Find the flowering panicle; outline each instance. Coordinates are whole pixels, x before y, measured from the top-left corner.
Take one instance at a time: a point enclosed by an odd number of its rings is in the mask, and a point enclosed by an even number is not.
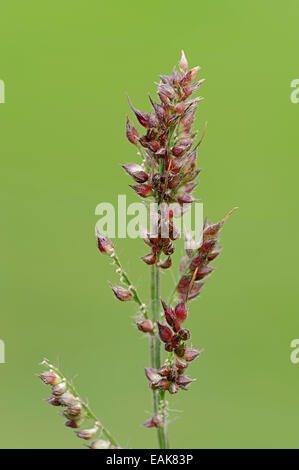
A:
[[[110,259],[119,277],[121,285],[109,284],[116,299],[122,302],[134,302],[139,310],[135,327],[149,338],[150,350],[150,367],[145,367],[145,374],[153,394],[153,416],[144,423],[145,428],[156,428],[160,448],[169,448],[167,428],[168,422],[168,403],[165,397],[187,389],[194,380],[185,371],[203,350],[195,348],[191,342],[191,332],[186,326],[189,315],[189,301],[198,296],[205,281],[215,268],[209,264],[221,253],[218,245],[220,231],[231,212],[217,224],[205,223],[199,248],[189,234],[184,233],[187,240],[186,256],[181,260],[179,280],[167,302],[160,298],[160,272],[171,268],[175,244],[181,235],[175,225],[175,218],[182,216],[196,200],[193,193],[198,184],[196,180],[201,170],[197,165],[198,152],[206,132],[205,124],[200,135],[192,129],[197,108],[203,97],[191,97],[201,86],[205,79],[197,79],[199,67],[190,68],[183,50],[178,70],[173,70],[172,75],[160,75],[160,81],[157,85],[157,100],[149,96],[151,111],[147,112],[137,109],[128,97],[130,108],[143,129],[139,132],[127,116],[126,123],[126,137],[135,146],[142,161],[123,164],[123,169],[132,179],[131,189],[142,198],[150,213],[151,227],[149,231],[140,227],[140,235],[149,250],[141,258],[151,269],[150,296],[150,309],[143,303],[137,290],[124,270],[111,240],[96,230],[98,250]],[[77,429],[77,437],[86,440],[94,439],[88,447],[96,449],[118,448],[117,442],[100,422],[57,368],[44,361],[47,370],[39,376],[53,390],[47,402],[53,406],[62,407],[67,427]],[[161,360],[161,345],[166,351],[165,361]],[[158,208],[153,215],[147,201]],[[92,423],[88,426],[84,426],[87,419]]]
[[[143,157],[142,162],[123,165],[124,170],[138,183],[130,186],[140,197],[152,199],[158,206],[155,235],[141,228],[141,236],[146,244],[151,248],[151,252],[144,255],[141,259],[155,270],[168,269],[172,266],[171,256],[175,250],[175,242],[180,236],[175,227],[173,219],[183,214],[195,200],[193,192],[198,183],[196,179],[201,171],[197,166],[197,160],[199,147],[203,140],[206,130],[205,125],[200,140],[196,143],[198,132],[192,129],[196,110],[202,97],[192,98],[191,95],[199,89],[205,79],[195,81],[200,67],[189,68],[186,56],[182,50],[178,71],[174,70],[170,76],[161,75],[157,90],[159,103],[149,96],[152,109],[149,113],[137,109],[128,97],[130,106],[138,121],[145,130],[143,134],[138,132],[127,117],[126,133],[128,140],[136,146]],[[190,330],[182,326],[189,314],[187,302],[198,296],[206,279],[215,268],[209,265],[220,253],[218,243],[220,231],[227,217],[217,224],[205,223],[201,245],[197,248],[188,243],[187,256],[182,259],[180,270],[181,276],[169,303],[161,300],[164,313],[165,323],[161,322],[158,312],[156,291],[154,291],[153,307],[154,333],[169,355],[162,367],[151,367],[145,369],[151,389],[160,393],[160,408],[156,406],[156,414],[145,423],[146,427],[164,428],[166,424],[161,411],[165,390],[172,394],[186,388],[194,380],[185,375],[186,368],[203,351],[194,348],[190,343],[191,337]],[[178,299],[175,306],[171,306],[175,295]],[[159,345],[155,344],[154,349],[159,351]]]
[[[41,364],[48,369],[40,374],[35,374],[42,379],[44,384],[51,387],[51,396],[45,401],[53,406],[62,408],[61,415],[66,419],[65,426],[71,428],[76,429],[76,433],[79,438],[87,441],[98,436],[88,447],[95,449],[112,449],[119,448],[118,444],[107,429],[101,424],[88,405],[83,401],[74,388],[74,387],[63,375],[58,368],[53,365],[45,358]],[[85,426],[91,423],[92,427]],[[100,439],[102,435],[106,439]]]

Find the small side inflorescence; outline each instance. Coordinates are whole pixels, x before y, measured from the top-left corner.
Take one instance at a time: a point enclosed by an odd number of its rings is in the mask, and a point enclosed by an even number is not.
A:
[[[145,374],[150,383],[150,388],[154,390],[167,391],[171,394],[177,393],[180,389],[187,390],[189,384],[195,380],[184,374],[187,368],[203,351],[188,345],[188,341],[191,340],[191,333],[189,329],[182,327],[182,323],[188,318],[189,310],[187,303],[199,295],[201,289],[204,283],[203,280],[216,268],[207,266],[219,255],[221,250],[217,246],[221,229],[223,225],[233,211],[233,210],[228,213],[226,217],[216,224],[210,224],[206,221],[204,226],[201,245],[195,250],[191,252],[186,250],[188,254],[181,260],[181,270],[183,273],[175,289],[175,293],[179,299],[178,303],[173,308],[161,299],[166,324],[157,321],[159,338],[164,345],[165,350],[170,354],[160,369],[149,368],[145,368]],[[156,423],[161,424],[161,417],[157,420],[157,415],[144,424],[148,427],[158,427]]]
[[[200,293],[205,282],[204,279],[206,278],[214,271],[215,267],[209,266],[211,262],[215,260],[221,252],[221,248],[219,246],[219,240],[220,232],[224,224],[229,217],[237,208],[237,207],[229,212],[226,217],[219,222],[214,224],[210,224],[206,220],[203,228],[202,237],[202,241],[199,248],[191,251],[187,249],[186,252],[187,252],[186,256],[181,259],[180,270],[181,275],[178,283],[176,287],[176,293],[179,299],[184,300],[184,299],[191,300],[197,297]]]
[[[65,426],[76,430],[76,435],[80,438],[86,441],[93,439],[87,446],[92,449],[114,449],[119,448],[117,443],[108,430],[104,427],[93,413],[89,407],[81,398],[77,393],[72,385],[55,366],[54,366],[46,359],[40,364],[46,367],[45,371],[36,375],[41,378],[42,382],[51,388],[51,393],[50,397],[46,399],[46,402],[53,406],[62,408],[61,415],[66,419]],[[89,422],[89,427],[85,427]]]

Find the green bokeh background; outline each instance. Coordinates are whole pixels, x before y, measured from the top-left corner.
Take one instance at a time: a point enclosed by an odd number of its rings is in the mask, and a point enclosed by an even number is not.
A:
[[[6,364],[0,364],[0,448],[80,448],[81,444],[64,425],[56,410],[43,402],[48,390],[33,376],[43,356],[59,363],[67,375],[74,378],[81,393],[125,447],[138,448],[156,446],[155,432],[141,427],[151,411],[151,398],[142,369],[148,362],[147,343],[133,327],[133,304],[119,304],[112,296],[106,280],[117,281],[108,260],[98,254],[94,241],[95,206],[102,201],[117,202],[117,194],[128,194],[128,202],[136,200],[127,187],[129,180],[118,164],[138,160],[133,147],[124,138],[124,120],[129,108],[124,93],[129,93],[137,107],[149,110],[146,93],[154,91],[158,74],[170,72],[183,47],[192,66],[202,65],[201,75],[208,79],[200,92],[206,97],[200,106],[197,124],[201,128],[207,119],[209,132],[200,152],[200,164],[204,169],[197,194],[203,201],[205,214],[216,221],[236,204],[241,209],[229,220],[221,237],[225,250],[217,263],[218,267],[199,300],[192,304],[189,325],[193,333],[194,345],[206,348],[203,356],[190,367],[190,374],[198,379],[189,392],[171,398],[171,407],[185,412],[172,414],[169,437],[174,448],[298,448],[299,366],[290,362],[290,341],[299,336],[298,295],[298,130],[299,106],[290,102],[291,81],[299,77],[298,46],[298,22],[299,6],[297,1],[201,1],[102,2],[94,0],[2,1],[0,8],[0,78],[6,83],[6,103],[0,105],[1,145],[1,311],[0,336],[6,343]],[[117,240],[117,249],[129,274],[147,298],[149,268],[137,259],[147,252],[141,241]],[[163,292],[166,296],[174,281],[169,273],[163,275]]]

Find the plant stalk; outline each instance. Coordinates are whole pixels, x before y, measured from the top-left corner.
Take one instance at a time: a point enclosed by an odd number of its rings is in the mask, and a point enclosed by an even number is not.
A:
[[[165,417],[165,391],[161,391],[153,390],[153,406],[155,415],[162,413],[163,415],[163,426],[157,429],[157,434],[159,446],[160,449],[168,449],[167,423]],[[151,303],[152,321],[155,322],[160,320],[160,272],[156,263],[151,269]],[[157,333],[151,336],[150,342],[151,358],[151,367],[158,369],[161,367],[161,344]]]

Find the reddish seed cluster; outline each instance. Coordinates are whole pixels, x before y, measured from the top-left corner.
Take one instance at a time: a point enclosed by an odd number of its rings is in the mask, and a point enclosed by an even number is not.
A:
[[[126,133],[128,140],[139,148],[144,156],[142,165],[131,163],[123,166],[124,170],[138,183],[130,186],[142,199],[152,196],[159,205],[164,203],[168,205],[175,203],[179,205],[190,204],[195,200],[191,193],[197,185],[194,181],[200,171],[196,167],[197,153],[200,142],[191,150],[198,132],[191,130],[195,114],[199,101],[203,98],[188,99],[203,83],[204,79],[194,82],[200,67],[195,67],[189,70],[187,61],[183,52],[180,63],[180,72],[174,70],[170,76],[160,75],[161,80],[158,87],[159,104],[149,97],[153,112],[149,113],[136,109],[129,99],[130,105],[139,123],[146,129],[146,133],[141,136],[127,117]],[[143,240],[152,248],[151,253],[146,255],[142,258],[144,262],[151,265],[159,262],[159,267],[166,269],[171,267],[171,256],[174,251],[173,241],[179,236],[176,232],[172,221],[173,215],[171,210],[166,214],[159,213],[157,236],[153,239],[147,233]],[[169,228],[169,236],[163,236],[165,223]],[[161,263],[159,258],[160,253],[166,254],[166,259]]]
[[[175,354],[189,362],[197,356],[192,357],[196,350],[191,348],[187,348],[184,342],[191,338],[190,330],[186,328],[181,328],[181,324],[185,321],[188,315],[188,308],[185,301],[178,303],[174,310],[170,307],[162,300],[161,300],[166,320],[169,326],[164,325],[157,321],[161,341],[165,343],[165,350],[171,353],[174,349]]]
[[[174,310],[170,307],[161,299],[165,315],[165,318],[169,326],[163,325],[159,322],[158,323],[159,334],[161,341],[165,343],[165,350],[169,352],[174,351],[176,355],[187,362],[191,362],[202,352],[193,348],[187,347],[185,341],[188,341],[191,337],[190,329],[185,328],[181,328],[181,323],[185,321],[188,315],[188,308],[185,301],[183,301],[177,304]]]
[[[229,212],[227,216],[219,222],[215,224],[209,224],[206,220],[203,231],[202,242],[199,248],[195,252],[187,253],[186,257],[182,259],[181,265],[183,273],[179,281],[177,288],[177,292],[180,299],[191,300],[198,296],[204,283],[202,280],[208,276],[215,268],[208,265],[220,254],[221,249],[217,246],[221,229],[224,223],[236,208]]]
[[[150,233],[141,229],[143,241],[151,248],[151,253],[148,254],[142,257],[142,259],[146,264],[151,265],[156,263],[159,258],[161,253],[167,256],[163,262],[159,262],[158,266],[163,269],[167,269],[172,266],[171,255],[175,252],[175,247],[173,241],[177,240],[180,236],[171,219],[173,217],[173,213],[170,210],[166,216],[159,214],[159,218],[157,222],[157,236],[152,237]],[[164,236],[165,233],[168,236]]]
[[[124,169],[129,173],[138,184],[133,186],[138,195],[145,198],[153,195],[159,197],[161,201],[185,203],[194,201],[190,194],[194,188],[189,183],[195,179],[199,172],[196,168],[197,147],[192,151],[190,151],[197,133],[191,130],[196,109],[201,98],[197,98],[189,100],[187,98],[198,89],[204,80],[191,84],[195,79],[200,67],[196,67],[188,71],[181,67],[181,73],[174,70],[171,76],[161,75],[161,81],[158,85],[158,95],[160,99],[160,103],[155,102],[150,96],[149,99],[154,111],[150,114],[136,109],[129,100],[131,108],[140,124],[146,128],[146,134],[141,136],[127,117],[126,135],[129,141],[135,145],[145,148],[146,159],[145,157],[146,168],[135,164],[123,165]],[[162,159],[164,163],[164,174],[157,170]],[[172,140],[169,135],[173,134]]]
[[[185,361],[179,360],[174,361],[170,362],[166,361],[163,366],[159,369],[149,368],[145,368],[145,374],[149,382],[151,390],[169,391],[169,393],[173,394],[177,393],[181,389],[186,390],[188,385],[195,380],[184,374],[189,364]],[[152,426],[147,426],[148,427],[154,427]],[[199,350],[197,356],[200,352]]]
[[[188,347],[186,343],[191,337],[190,331],[186,328],[182,328],[181,325],[186,319],[188,315],[188,309],[185,302],[178,303],[174,310],[170,307],[161,299],[165,315],[166,320],[169,326],[157,322],[160,340],[165,344],[165,350],[169,352],[174,352],[178,358],[176,361],[167,359],[163,366],[159,369],[149,368],[145,368],[145,373],[150,383],[150,387],[154,390],[167,391],[172,394],[177,393],[180,389],[185,389],[194,380],[184,374],[188,364],[198,357],[202,350],[198,350],[192,347]],[[158,427],[150,420],[144,424],[148,427]]]

